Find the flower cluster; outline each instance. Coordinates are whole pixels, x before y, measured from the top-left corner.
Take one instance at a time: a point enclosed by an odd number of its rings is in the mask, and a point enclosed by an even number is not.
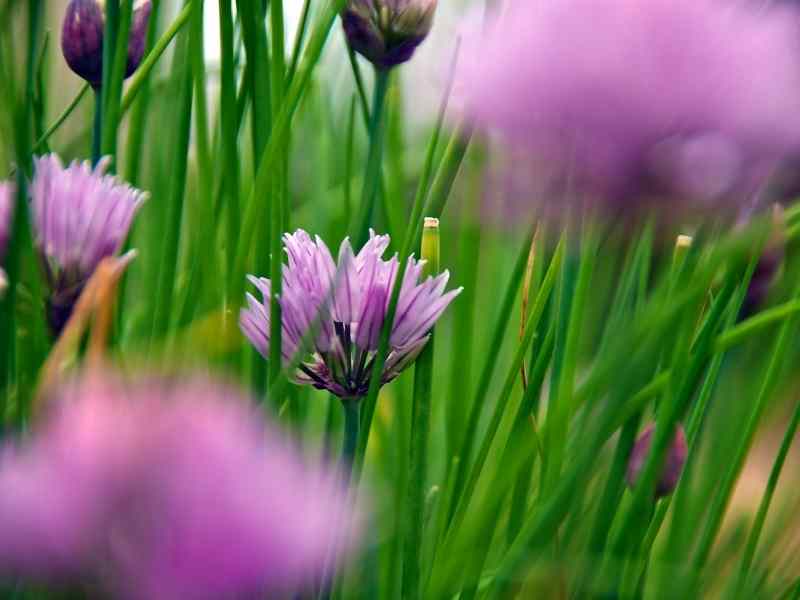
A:
[[[570,189],[609,201],[643,197],[686,201],[700,207],[748,197],[765,183],[781,163],[800,152],[800,39],[797,12],[788,7],[756,9],[748,3],[726,3],[715,0],[561,0],[557,2],[516,2],[479,38],[459,77],[465,94],[465,110],[475,124],[501,132],[511,145],[529,154],[537,169],[537,183],[551,191]]]
[[[234,390],[200,378],[181,383],[156,380],[127,385],[111,377],[94,376],[68,385],[52,398],[44,418],[22,444],[6,444],[0,456],[0,572],[30,577],[62,580],[77,577],[92,579],[116,597],[159,599],[189,598],[200,599],[250,597],[295,586],[321,573],[332,547],[341,556],[353,548],[349,524],[359,525],[338,474],[306,464],[290,441],[264,423],[258,409]]]
[[[438,0],[350,0],[346,5],[341,15],[343,27],[350,46],[380,69],[388,69],[409,60],[417,48],[424,40],[430,31]]]
[[[48,302],[48,321],[52,331],[57,336],[70,316],[74,304],[88,279],[102,259],[118,252],[126,238],[134,216],[145,198],[145,194],[122,183],[112,176],[103,174],[109,163],[105,158],[93,169],[88,162],[73,163],[65,169],[57,156],[48,155],[35,160],[35,173],[30,189],[34,236],[51,293]]]
[[[336,264],[326,244],[318,237],[314,240],[303,230],[283,236],[289,262],[283,269],[281,304],[282,312],[282,357],[286,364],[299,352],[304,352],[304,336],[310,333],[313,349],[309,358],[300,363],[294,380],[327,390],[342,398],[359,398],[367,393],[380,334],[385,321],[399,264],[396,255],[387,261],[382,259],[390,240],[388,236],[379,236],[372,232],[369,240],[356,256],[347,239],[342,243]],[[428,332],[455,296],[461,292],[460,288],[444,293],[449,276],[448,271],[419,283],[423,263],[411,257],[405,270],[390,338],[390,349],[381,378],[382,383],[389,382],[414,361],[428,340]],[[251,276],[250,280],[261,293],[263,301],[247,294],[248,308],[241,311],[240,322],[243,332],[263,356],[267,357],[269,350],[271,280]]]
[[[102,84],[103,44],[105,25],[105,0],[71,0],[67,7],[62,27],[62,52],[67,63],[74,72],[96,88]],[[150,0],[137,0],[134,5],[130,33],[125,77],[132,75],[140,63],[144,53],[147,30],[152,6]]]

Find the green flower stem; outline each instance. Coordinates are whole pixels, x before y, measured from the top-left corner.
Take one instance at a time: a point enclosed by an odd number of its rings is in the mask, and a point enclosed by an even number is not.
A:
[[[374,207],[380,185],[385,126],[384,121],[384,112],[390,77],[390,70],[376,68],[373,101],[368,133],[369,137],[369,147],[360,204],[356,219],[351,228],[351,237],[356,248],[361,247],[368,239],[370,225],[374,212]]]
[[[417,360],[414,369],[414,385],[409,463],[409,476],[406,496],[407,500],[403,560],[402,597],[411,600],[420,599],[420,581],[423,535],[427,470],[428,441],[430,426],[432,388],[433,382],[434,330],[429,333],[430,338]],[[435,276],[439,273],[439,236],[438,221],[425,224],[422,240],[421,258],[427,261],[423,269],[422,277]]]
[[[758,395],[754,403],[738,448],[717,490],[708,513],[708,518],[700,536],[696,552],[692,560],[692,567],[701,568],[707,560],[728,505],[733,487],[737,481],[746,456],[750,448],[764,410],[778,382],[778,376],[783,365],[787,349],[797,330],[798,318],[796,314],[783,322],[778,335],[774,343]],[[800,297],[800,283],[793,292],[793,299]]]
[[[344,411],[344,432],[341,459],[344,476],[345,484],[349,483],[352,477],[353,465],[359,436],[360,416],[360,408],[361,404],[359,398],[343,398],[342,403]]]
[[[230,296],[237,303],[241,302],[244,294],[246,263],[251,251],[251,243],[256,231],[263,231],[266,218],[268,214],[263,200],[272,184],[273,171],[282,156],[293,117],[303,95],[310,84],[314,70],[318,64],[327,38],[344,0],[334,0],[327,7],[317,24],[307,45],[296,76],[288,87],[280,112],[274,121],[270,138],[259,161],[255,176],[255,180],[245,205],[236,256],[234,278],[230,284],[233,290]]]
[[[227,210],[225,220],[227,226],[226,241],[227,272],[229,279],[235,277],[234,270],[235,255],[240,226],[239,203],[239,161],[237,151],[238,131],[236,121],[236,105],[234,71],[234,32],[231,1],[227,0],[219,0],[221,55],[222,68],[221,73],[220,118],[220,139],[224,164],[223,191],[223,201]]]
[[[101,88],[94,89],[95,97],[95,103],[93,124],[91,160],[93,166],[97,165],[102,155],[102,140],[103,118],[103,94]]]
[[[47,141],[54,132],[59,128],[78,106],[85,95],[91,88],[90,84],[86,83],[80,90],[68,105],[56,119],[40,137],[35,143],[33,147],[34,152],[45,149],[47,145]]]
[[[446,536],[451,535],[458,530],[466,514],[490,450],[501,423],[513,387],[537,329],[544,310],[556,282],[556,275],[562,267],[565,250],[565,240],[563,235],[557,247],[533,305],[522,337],[496,403],[492,417],[482,438],[482,442],[465,484],[457,497],[455,511]]]
[[[421,234],[423,224],[422,219],[428,182],[441,129],[443,125],[452,84],[452,72],[451,78],[445,90],[440,108],[436,127],[428,146],[423,173],[418,185],[405,237],[399,254],[400,262],[392,291],[373,366],[369,388],[362,411],[362,424],[356,460],[359,471],[363,462],[368,444],[371,426],[381,382],[381,376],[389,348],[389,339],[394,320],[402,282],[407,265],[407,259],[415,242]]]
[[[484,399],[488,392],[497,363],[492,359],[484,362],[474,397],[470,406],[465,428],[460,440],[460,448],[457,454],[459,458],[452,484],[452,494],[450,498],[450,504],[443,503],[443,507],[448,511],[446,521],[448,527],[452,519],[467,476],[474,444],[477,436],[477,431],[482,411],[485,406]],[[522,246],[519,253],[500,308],[488,349],[500,347],[505,336],[517,294],[521,285],[527,262],[533,231]]]
[[[121,109],[122,89],[127,63],[129,38],[133,15],[133,0],[123,0],[118,9],[118,22],[112,37],[104,38],[104,61],[106,59],[105,52],[106,47],[113,45],[112,63],[104,63],[104,96],[102,142],[102,154],[112,157],[112,163],[115,163],[117,151],[117,136],[122,113]],[[105,78],[106,66],[110,66],[109,79]],[[105,28],[109,31],[109,22]],[[111,44],[106,44],[105,40],[109,40]],[[114,3],[108,2],[107,7]]]
[[[743,589],[753,561],[760,537],[785,461],[794,439],[800,420],[800,403],[795,408],[790,422],[786,429],[779,451],[776,457],[751,530],[748,537],[745,549],[736,578],[742,583],[738,589]]]
[[[163,258],[160,263],[158,274],[157,291],[150,341],[151,350],[157,337],[167,332],[173,308],[173,299],[182,227],[181,223],[183,212],[187,174],[193,99],[193,79],[191,66],[186,55],[188,50],[188,43],[180,49],[184,51],[184,61],[175,74],[180,78],[180,118],[176,127],[175,152],[176,162],[172,169],[171,184],[167,201],[167,223],[165,231]]]

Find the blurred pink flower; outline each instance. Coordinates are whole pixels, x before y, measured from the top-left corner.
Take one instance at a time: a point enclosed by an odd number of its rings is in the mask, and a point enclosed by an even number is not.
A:
[[[617,202],[640,196],[689,201],[696,207],[749,197],[786,158],[800,151],[800,23],[797,12],[786,7],[763,9],[716,0],[557,0],[549,2],[514,2],[470,47],[459,76],[467,115],[481,128],[497,131],[517,150],[530,158],[530,163],[513,165],[517,171],[533,164],[536,187],[552,200],[556,192],[572,191]]]
[[[0,462],[0,571],[35,577],[81,577],[96,580],[117,597],[137,599],[226,598],[290,588],[319,576],[331,549],[352,550],[354,537],[346,534],[355,515],[338,474],[306,464],[289,440],[264,423],[258,409],[231,389],[199,378],[185,383],[156,381],[127,386],[116,380],[95,378],[68,385],[53,399],[50,410],[23,444],[6,448]]]
[[[14,198],[16,188],[13,183],[0,181],[0,265],[1,267],[4,259],[11,233]]]

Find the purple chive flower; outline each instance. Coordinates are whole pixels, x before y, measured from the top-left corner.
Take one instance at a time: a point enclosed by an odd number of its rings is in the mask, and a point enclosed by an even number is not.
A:
[[[800,147],[800,23],[797,11],[784,7],[764,8],[715,0],[561,0],[553,2],[516,2],[478,38],[459,75],[465,111],[476,125],[501,133],[516,151],[527,155],[536,170],[533,179],[545,198],[566,190],[611,202],[635,198],[691,202],[693,206],[715,206],[722,201],[750,197],[785,159],[796,156]]]
[[[96,88],[102,84],[103,41],[105,24],[105,0],[71,0],[67,7],[62,28],[62,51],[66,61],[74,72]],[[132,75],[141,62],[144,52],[149,18],[152,7],[150,0],[137,0],[134,5],[129,40],[128,53],[125,77]]]
[[[688,452],[685,434],[682,426],[678,424],[676,428],[672,442],[668,450],[662,470],[656,486],[655,494],[657,498],[668,495],[675,489],[681,474]],[[629,486],[634,488],[649,454],[655,425],[651,423],[644,430],[635,443],[627,466],[626,479]]]
[[[86,282],[102,259],[117,253],[123,244],[135,215],[147,195],[108,175],[103,175],[109,160],[103,159],[93,170],[88,162],[74,162],[65,169],[57,156],[52,154],[35,159],[35,171],[30,191],[34,236],[51,293],[48,302],[48,321],[54,336],[58,335],[71,314],[72,309]]]
[[[11,233],[13,208],[16,187],[11,182],[0,182],[0,265],[1,267],[4,259]]]
[[[340,475],[306,463],[290,440],[263,422],[262,412],[235,391],[201,378],[184,382],[150,381],[126,385],[115,379],[93,377],[65,386],[51,401],[43,420],[36,424],[29,439],[5,447],[0,459],[0,574],[52,580],[89,579],[119,598],[161,600],[180,598],[202,599],[260,597],[311,582],[323,572],[331,547],[342,557],[352,551],[359,524],[356,510],[350,505]]]
[[[409,60],[418,46],[425,40],[432,26],[437,0],[349,0],[341,14],[343,27],[350,47],[381,69],[388,69]]]
[[[356,256],[347,239],[341,244],[337,264],[323,241],[317,236],[314,240],[302,229],[284,236],[284,245],[288,255],[288,265],[284,266],[280,303],[282,311],[282,356],[285,364],[301,349],[304,336],[316,325],[310,354],[300,365],[293,379],[298,383],[310,384],[319,389],[325,389],[342,398],[358,399],[367,393],[374,359],[399,265],[397,255],[386,261],[382,257],[389,243],[389,237],[371,234],[370,239]],[[424,261],[416,261],[411,257],[406,268],[390,338],[390,350],[382,375],[382,384],[391,381],[415,360],[428,340],[428,332],[455,296],[461,292],[460,288],[444,293],[449,276],[448,271],[419,283]],[[249,276],[250,280],[262,294],[262,301],[247,293],[248,308],[241,311],[240,324],[245,335],[265,358],[269,354],[271,280]]]

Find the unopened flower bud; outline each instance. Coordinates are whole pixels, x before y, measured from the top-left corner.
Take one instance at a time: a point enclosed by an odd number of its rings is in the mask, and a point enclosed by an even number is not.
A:
[[[74,72],[96,88],[102,83],[103,51],[103,42],[105,26],[105,0],[71,0],[68,5],[62,27],[62,50],[65,60]],[[137,0],[134,4],[129,40],[125,78],[131,76],[141,62],[144,53],[147,30],[152,5],[150,0]]]
[[[682,426],[678,424],[675,430],[674,436],[666,455],[656,487],[655,494],[657,498],[669,495],[675,488],[680,477],[687,455],[687,445],[684,431]],[[645,429],[635,443],[629,460],[626,475],[626,481],[630,487],[634,488],[647,460],[651,446],[654,429],[654,424],[650,423]]]
[[[418,46],[427,36],[431,28],[436,7],[438,0],[348,0],[345,8],[342,13],[342,23],[350,46],[380,69],[388,69],[409,60]]]

